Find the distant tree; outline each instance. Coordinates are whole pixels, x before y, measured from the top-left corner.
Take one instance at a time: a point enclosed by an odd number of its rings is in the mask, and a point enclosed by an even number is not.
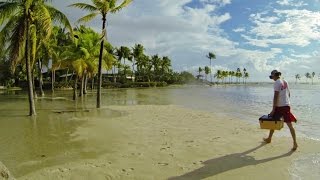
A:
[[[211,63],[212,59],[216,59],[216,55],[212,52],[209,52],[207,56],[206,56],[210,61],[210,82],[212,82],[212,75],[211,71],[212,65]]]
[[[245,83],[245,79],[246,71],[247,71],[245,67],[243,70],[243,85]]]
[[[306,78],[306,82],[308,82],[308,79],[311,78],[311,75],[308,71],[305,75]]]
[[[301,77],[300,74],[296,74],[295,76],[296,82],[295,82],[297,85],[297,81],[300,80]]]
[[[206,76],[205,77],[207,81],[207,76],[210,72],[211,74],[211,70],[210,67],[206,66],[205,65],[204,71]]]
[[[313,80],[315,76],[315,72],[312,72],[311,76],[312,82],[313,85]]]
[[[244,76],[245,80],[245,85],[247,81],[247,80],[249,77],[249,73],[247,71]]]
[[[201,75],[201,73],[203,70],[200,66],[198,69],[198,74],[197,79],[200,79]]]

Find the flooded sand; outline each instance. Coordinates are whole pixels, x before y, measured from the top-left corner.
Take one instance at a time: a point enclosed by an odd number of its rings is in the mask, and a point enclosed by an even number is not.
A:
[[[252,178],[269,179],[270,175],[276,179],[292,179],[297,176],[303,179],[318,179],[320,176],[315,173],[310,177],[307,173],[296,170],[298,167],[320,166],[311,162],[318,156],[317,151],[320,147],[318,142],[299,137],[300,147],[296,153],[289,152],[292,143],[290,138],[276,136],[274,142],[269,145],[261,145],[261,138],[267,133],[258,128],[256,123],[250,123],[250,119],[243,120],[224,112],[225,108],[229,102],[222,103],[217,96],[220,92],[211,88],[180,88],[108,90],[103,93],[103,107],[100,111],[95,109],[95,92],[91,93],[76,103],[72,101],[71,92],[56,92],[54,96],[43,98],[36,101],[38,116],[34,120],[24,115],[28,112],[26,94],[6,95],[1,96],[0,115],[0,160],[10,169],[14,176],[20,179],[185,179],[199,179],[204,178],[219,179],[248,179]],[[210,96],[218,103],[209,110],[206,105],[211,105]],[[203,102],[204,106],[200,105],[204,98],[208,100]]]

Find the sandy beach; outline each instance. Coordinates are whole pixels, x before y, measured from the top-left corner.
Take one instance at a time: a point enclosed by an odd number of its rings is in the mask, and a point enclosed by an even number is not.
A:
[[[74,141],[85,140],[87,144],[86,160],[81,160],[39,170],[17,178],[22,180],[49,179],[138,179],[168,179],[172,180],[189,179],[195,180],[200,179],[292,179],[294,169],[292,165],[295,160],[305,155],[317,153],[320,148],[320,142],[299,138],[299,149],[291,153],[292,140],[287,137],[279,137],[275,136],[271,144],[265,144],[260,140],[268,133],[264,130],[259,129],[258,123],[254,125],[239,120],[221,117],[206,112],[196,111],[173,105],[166,106],[152,105],[143,105],[139,106],[108,106],[108,110],[122,112],[122,117],[88,120],[89,125],[78,129],[73,135]],[[49,161],[51,157],[46,157],[41,161]]]

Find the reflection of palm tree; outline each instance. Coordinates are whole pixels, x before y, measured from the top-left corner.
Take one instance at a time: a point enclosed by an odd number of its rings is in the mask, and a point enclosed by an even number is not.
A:
[[[176,177],[169,178],[169,180],[198,180],[203,179],[214,176],[221,173],[235,169],[241,168],[246,166],[255,165],[268,162],[277,159],[289,156],[294,152],[292,151],[288,152],[284,154],[273,157],[268,158],[259,160],[257,160],[253,157],[247,154],[251,153],[264,146],[264,142],[263,144],[251,149],[241,153],[230,154],[228,155],[216,158],[203,162],[204,166],[191,172],[189,172],[183,175]]]

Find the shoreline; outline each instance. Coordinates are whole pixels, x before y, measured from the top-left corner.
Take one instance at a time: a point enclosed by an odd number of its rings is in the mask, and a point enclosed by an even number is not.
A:
[[[316,153],[320,146],[320,142],[298,137],[299,149],[295,152],[290,151],[292,142],[291,138],[275,136],[271,144],[260,143],[267,132],[259,129],[250,123],[209,113],[190,109],[174,105],[140,105],[136,106],[109,106],[105,109],[122,112],[124,116],[107,119],[91,119],[88,126],[78,128],[73,135],[78,140],[86,140],[87,148],[81,151],[88,153],[105,152],[95,158],[82,159],[76,162],[69,162],[56,166],[44,168],[18,178],[19,179],[169,179],[173,180],[184,179],[251,179],[255,178],[264,179],[292,179],[292,164],[296,159]]]

